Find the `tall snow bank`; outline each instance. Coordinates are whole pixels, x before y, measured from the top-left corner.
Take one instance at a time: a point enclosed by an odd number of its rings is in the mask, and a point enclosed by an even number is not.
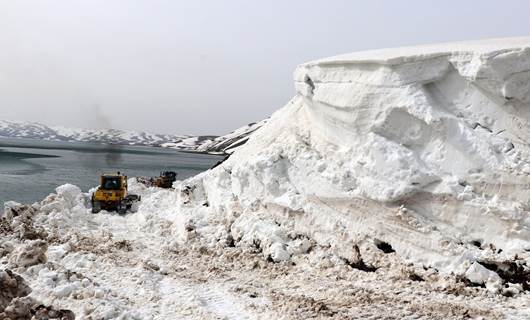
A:
[[[270,256],[285,257],[294,241],[307,238],[322,246],[329,246],[340,256],[350,260],[359,244],[386,242],[403,258],[448,272],[457,271],[463,273],[475,262],[520,258],[527,259],[530,248],[530,176],[530,37],[444,44],[356,53],[302,64],[294,72],[297,95],[223,164],[180,185],[182,199],[179,210],[195,218],[205,216],[207,221],[225,223],[227,237],[262,245],[264,251],[277,250]],[[264,234],[273,235],[264,242]]]

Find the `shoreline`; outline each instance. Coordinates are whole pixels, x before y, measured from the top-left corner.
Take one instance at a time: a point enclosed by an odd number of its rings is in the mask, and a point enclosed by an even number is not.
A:
[[[214,152],[191,150],[179,149],[168,147],[164,147],[160,145],[138,144],[124,144],[102,143],[87,141],[68,141],[27,138],[11,137],[0,136],[0,148],[30,148],[47,150],[45,149],[68,150],[91,151],[119,153],[141,153],[146,152],[141,150],[125,150],[121,148],[155,148],[159,150],[165,150],[186,153],[203,154],[207,155],[222,156],[227,154],[223,152]],[[37,143],[41,143],[41,145],[34,145],[31,143]],[[42,145],[42,143],[47,144],[57,144],[55,145]],[[4,139],[12,141],[1,141]],[[152,150],[149,153],[157,152]],[[20,144],[13,141],[21,142]]]

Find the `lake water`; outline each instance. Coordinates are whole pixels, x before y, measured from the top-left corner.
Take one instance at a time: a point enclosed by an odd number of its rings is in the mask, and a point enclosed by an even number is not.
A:
[[[169,170],[177,172],[177,179],[182,180],[206,170],[223,158],[213,155],[179,152],[175,150],[151,147],[129,146],[113,146],[84,143],[73,143],[53,142],[25,139],[0,138],[0,204],[10,200],[25,203],[31,203],[39,201],[52,192],[57,186],[67,183],[75,184],[85,191],[99,184],[99,177],[101,173],[109,173],[120,171],[129,177],[142,176],[158,176],[160,171]]]

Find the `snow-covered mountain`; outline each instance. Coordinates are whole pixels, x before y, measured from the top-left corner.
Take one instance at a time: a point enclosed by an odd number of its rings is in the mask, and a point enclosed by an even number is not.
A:
[[[141,132],[130,130],[106,129],[89,129],[69,128],[58,126],[47,126],[43,124],[20,121],[14,121],[0,120],[0,136],[5,137],[39,139],[51,141],[84,142],[93,142],[113,144],[135,145],[158,146],[167,142],[180,141],[192,137],[187,135],[178,135],[156,134]]]
[[[206,141],[200,145],[197,149],[199,151],[204,151],[232,153],[239,147],[246,143],[251,135],[257,130],[267,123],[268,118],[257,123],[252,123],[246,126],[244,126],[226,135],[218,137],[210,141]]]
[[[64,141],[68,139],[65,137],[59,137],[55,130],[45,125],[37,123],[26,122],[20,121],[14,121],[0,120],[0,136],[3,137],[22,138],[39,139],[55,141]]]
[[[124,145],[159,146],[180,150],[204,152],[213,152],[220,153],[233,151],[236,147],[245,143],[249,135],[263,125],[264,121],[247,125],[225,136],[203,136],[181,135],[157,134],[129,130],[109,129],[89,129],[69,128],[58,126],[47,126],[43,124],[20,121],[14,121],[0,120],[0,137],[38,139],[50,141],[77,142],[87,142]]]
[[[246,143],[251,134],[263,126],[268,120],[268,118],[257,123],[252,123],[242,127],[226,135],[217,137],[209,137],[200,141],[197,140],[201,137],[190,137],[179,142],[175,143],[167,143],[161,145],[166,147],[178,149],[193,150],[200,152],[232,153],[239,147]]]

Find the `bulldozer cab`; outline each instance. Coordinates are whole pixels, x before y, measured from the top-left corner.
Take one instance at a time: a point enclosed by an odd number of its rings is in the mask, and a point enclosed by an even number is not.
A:
[[[162,171],[160,174],[160,176],[166,178],[174,180],[176,180],[176,176],[177,176],[176,172],[170,171]]]
[[[100,185],[102,190],[117,190],[126,189],[127,187],[127,179],[125,176],[121,175],[102,175],[101,178]]]
[[[161,172],[159,177],[155,178],[154,182],[154,186],[162,188],[171,188],[174,181],[175,183],[176,179],[176,172],[170,171],[164,171],[162,172]]]

